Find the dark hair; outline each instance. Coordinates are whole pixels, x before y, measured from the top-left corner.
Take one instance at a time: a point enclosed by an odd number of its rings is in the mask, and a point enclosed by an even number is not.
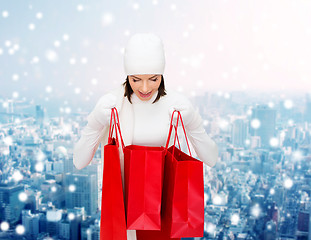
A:
[[[157,102],[160,98],[161,97],[166,95],[165,87],[164,82],[164,78],[162,74],[161,76],[161,81],[160,85],[158,89],[158,93],[156,98],[153,102],[153,103]],[[126,80],[123,84],[125,87],[125,91],[124,96],[128,98],[129,102],[132,103],[131,100],[131,96],[133,93],[133,91],[130,85],[128,75],[126,79]]]

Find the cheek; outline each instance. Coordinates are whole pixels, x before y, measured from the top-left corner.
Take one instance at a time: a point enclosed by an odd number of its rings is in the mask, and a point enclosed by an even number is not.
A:
[[[133,84],[130,80],[129,83],[133,91],[137,90],[136,89],[135,84]]]
[[[160,87],[161,81],[158,81],[155,85],[157,86],[154,86],[158,89]]]

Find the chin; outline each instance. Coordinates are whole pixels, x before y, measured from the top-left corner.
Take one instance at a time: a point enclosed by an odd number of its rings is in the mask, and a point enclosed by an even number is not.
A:
[[[151,96],[147,98],[141,98],[140,96],[140,100],[145,101],[146,101],[150,100],[152,96]]]

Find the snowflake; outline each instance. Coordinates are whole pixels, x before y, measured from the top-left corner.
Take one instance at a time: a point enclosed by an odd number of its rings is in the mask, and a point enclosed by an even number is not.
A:
[[[251,209],[251,213],[255,218],[259,217],[261,213],[261,209],[258,204],[255,204]]]
[[[251,127],[255,129],[258,129],[260,127],[261,123],[259,119],[255,118],[256,119],[252,119],[251,123]]]
[[[214,205],[221,205],[223,201],[220,195],[216,194],[212,200]]]
[[[73,213],[69,213],[68,216],[68,220],[74,220],[75,216],[75,214]]]
[[[66,107],[65,109],[65,113],[69,114],[70,112],[71,114],[71,108],[70,107]]]
[[[213,234],[216,230],[216,225],[211,223],[209,223],[208,222],[206,231],[211,234]]]
[[[73,65],[76,63],[76,59],[74,58],[70,58],[69,62],[72,66]]]
[[[14,44],[13,49],[14,50],[16,51],[20,49],[18,48],[20,48],[18,44]]]
[[[239,214],[236,213],[232,215],[231,218],[231,224],[234,225],[238,225],[240,219]]]
[[[109,25],[113,22],[114,18],[114,16],[110,13],[105,13],[102,17],[102,22],[103,26],[105,26]]]
[[[36,15],[37,20],[38,19],[42,19],[43,15],[41,12],[38,12]]]
[[[88,61],[89,60],[85,57],[83,57],[82,59],[81,57],[81,62],[82,64],[86,64]]]
[[[19,225],[16,226],[15,230],[18,235],[23,235],[25,232],[25,227],[24,226],[19,224]]]
[[[54,45],[55,47],[59,47],[60,46],[60,42],[56,40],[55,42],[54,40]]]
[[[133,5],[133,9],[136,10],[140,8],[140,5],[138,3],[134,3]]]
[[[284,187],[288,189],[289,189],[293,186],[293,182],[292,179],[288,178],[287,177],[284,181]]]
[[[7,231],[9,228],[9,223],[5,221],[3,221],[2,223],[1,221],[0,228],[2,231]]]
[[[6,145],[9,146],[13,145],[13,141],[12,137],[8,136],[3,139],[5,140],[3,140]]]
[[[91,82],[93,85],[97,85],[98,81],[96,78],[93,78],[91,81]]]
[[[36,171],[41,172],[42,172],[44,168],[44,164],[41,162],[40,162],[36,164],[35,167]]]
[[[269,139],[271,140],[269,142],[271,147],[277,147],[279,144],[279,142],[277,138],[273,137]]]
[[[81,4],[80,3],[77,7],[77,11],[78,11],[80,12],[84,10],[84,6]]]
[[[33,58],[31,62],[32,63],[37,63],[41,60],[36,56],[34,57]]]
[[[69,35],[68,34],[64,34],[63,36],[63,40],[66,41],[70,40],[69,39]]]
[[[72,185],[69,185],[69,190],[70,192],[74,192],[76,190],[76,186],[74,184],[70,184]]]
[[[276,105],[274,103],[270,101],[268,104],[269,107],[272,108]]]
[[[29,29],[30,30],[34,30],[35,28],[35,24],[31,23],[31,25],[30,23],[28,27]]]
[[[56,62],[58,59],[58,55],[54,50],[48,49],[47,51],[46,49],[45,55],[46,59],[51,62]]]
[[[51,93],[52,91],[52,87],[51,86],[47,86],[45,89],[47,93]]]
[[[9,16],[9,12],[7,11],[3,11],[2,13],[2,17],[5,18],[7,18]]]
[[[171,4],[170,8],[171,8],[172,11],[175,11],[177,7],[176,8],[176,4]]]
[[[21,192],[18,196],[18,197],[21,202],[25,202],[26,201],[28,197],[26,193],[25,192]]]
[[[284,101],[284,107],[287,109],[291,109],[293,106],[293,101],[289,99],[288,99]]]
[[[23,175],[21,174],[19,170],[15,170],[12,176],[15,182],[16,181],[17,182],[23,179]]]

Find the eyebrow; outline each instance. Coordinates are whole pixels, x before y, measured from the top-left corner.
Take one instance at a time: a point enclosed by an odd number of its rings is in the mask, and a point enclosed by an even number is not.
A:
[[[151,79],[155,77],[156,76],[158,75],[155,75],[149,78],[150,79]],[[131,77],[139,79],[141,80],[142,79],[134,76]]]

